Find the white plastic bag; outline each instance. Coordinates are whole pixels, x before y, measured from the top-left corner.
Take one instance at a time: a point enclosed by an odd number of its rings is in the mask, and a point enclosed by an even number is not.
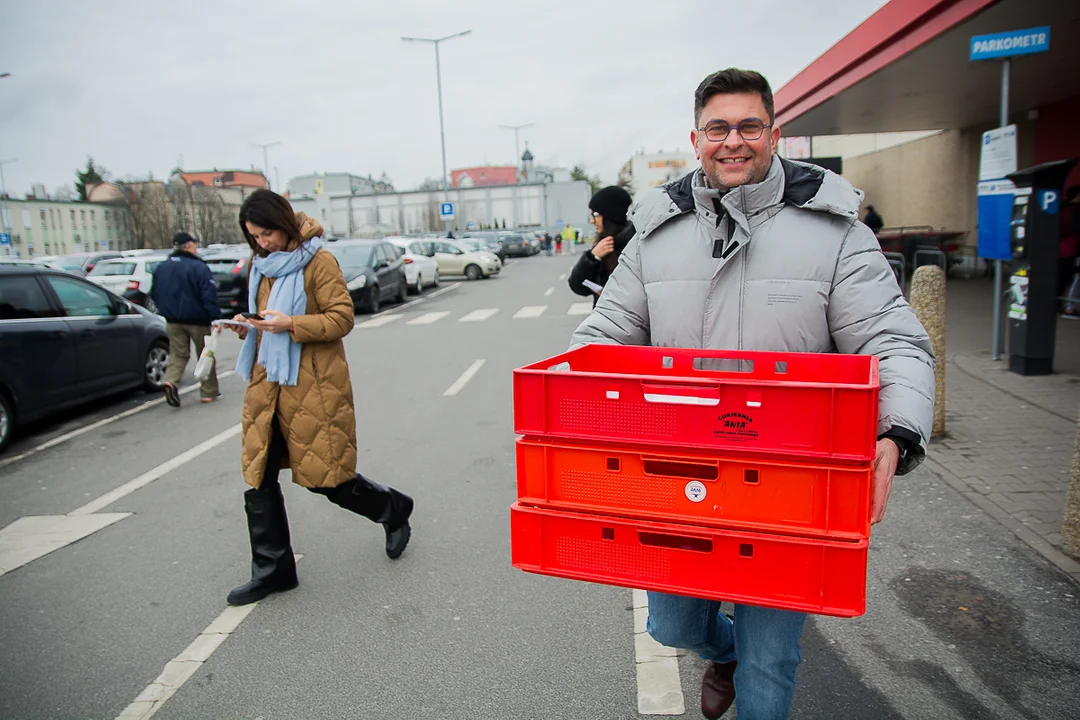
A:
[[[215,362],[214,355],[216,348],[216,344],[219,330],[215,329],[209,335],[204,337],[204,347],[195,367],[194,372],[195,378],[201,382],[209,376]]]

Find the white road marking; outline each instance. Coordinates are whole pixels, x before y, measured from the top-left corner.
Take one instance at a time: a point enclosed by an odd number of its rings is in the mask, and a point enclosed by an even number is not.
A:
[[[94,513],[156,480],[175,469],[200,456],[209,450],[240,434],[241,425],[239,423],[163,463],[132,480],[69,513],[69,516],[89,515]]]
[[[678,665],[678,661],[675,649],[660,645],[647,632],[648,605],[646,592],[634,589],[633,594],[634,618],[634,632],[638,697],[638,713],[644,715],[683,715],[686,711]]]
[[[554,291],[554,287],[549,287],[544,293],[545,298],[546,297],[552,295]]]
[[[218,648],[258,606],[259,601],[248,605],[227,607],[184,651],[165,665],[161,674],[149,685],[117,716],[116,720],[148,720],[190,679]],[[296,554],[294,559],[299,562],[304,555]]]
[[[34,516],[23,516],[0,530],[0,576],[90,535],[132,514],[130,513],[108,513],[76,517],[68,515]]]
[[[379,318],[389,314],[398,313],[403,310],[412,306],[453,290],[457,284],[448,284],[445,286],[428,294],[402,304],[394,306],[371,316],[371,319]]]
[[[541,305],[537,306],[523,306],[518,312],[513,315],[513,319],[524,319],[540,317],[545,311],[547,309],[547,305]]]
[[[593,306],[592,302],[586,301],[585,302],[573,303],[569,308],[566,314],[571,316],[582,315],[589,315],[593,310]]]
[[[479,371],[486,361],[485,359],[478,359],[442,394],[445,396],[454,396],[458,394],[475,374]]]
[[[391,314],[383,315],[381,314],[368,320],[356,325],[357,328],[373,328],[382,327],[405,316],[398,314]]]
[[[568,275],[567,273],[564,273],[559,276],[559,280],[561,281],[565,281],[567,279]]]
[[[471,312],[459,319],[459,322],[480,322],[488,319],[495,315],[499,310],[496,308],[485,308],[471,311]]]
[[[451,314],[447,311],[437,311],[424,314],[411,320],[407,321],[406,325],[428,325],[436,322]]]
[[[60,435],[22,453],[11,457],[0,459],[0,467],[6,466],[96,429],[138,413],[149,408],[166,403],[165,399],[161,397],[147,402],[108,418],[103,419]],[[180,395],[186,395],[198,389],[200,385],[196,383],[180,390]],[[219,380],[235,374],[235,370],[228,370],[217,374]]]

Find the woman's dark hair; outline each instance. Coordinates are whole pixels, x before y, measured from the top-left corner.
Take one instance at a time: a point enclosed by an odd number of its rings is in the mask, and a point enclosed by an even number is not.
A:
[[[695,127],[699,123],[702,110],[712,97],[719,94],[753,93],[760,95],[771,125],[774,121],[774,100],[772,91],[768,82],[759,72],[729,68],[709,75],[701,83],[696,90],[694,111]],[[738,122],[736,118],[731,122]]]
[[[292,249],[302,243],[299,225],[294,210],[285,198],[269,190],[259,189],[252,193],[242,204],[239,214],[239,223],[245,239],[255,254],[265,257],[268,253],[259,246],[255,239],[247,230],[246,223],[249,222],[260,227],[284,232],[288,240],[286,247]]]

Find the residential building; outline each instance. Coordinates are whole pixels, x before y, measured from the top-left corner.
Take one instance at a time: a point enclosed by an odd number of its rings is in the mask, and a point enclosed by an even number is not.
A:
[[[317,173],[293,177],[287,182],[287,194],[290,198],[295,197],[305,198],[323,194],[330,195],[365,194],[388,192],[393,192],[393,186],[385,175],[379,180],[373,179],[370,175],[366,177],[344,172],[335,172],[331,173]]]
[[[270,187],[267,179],[261,171],[227,170],[220,171],[216,169],[209,171],[179,171],[174,173],[174,177],[178,175],[183,181],[192,186],[199,185],[222,188],[232,187],[257,189]]]
[[[491,165],[451,170],[451,187],[469,187],[495,185],[508,185],[517,183],[517,168],[513,166],[492,166]]]
[[[26,200],[8,199],[5,202],[9,218],[11,239],[10,254],[20,257],[69,254],[97,250],[124,250],[133,248],[125,207],[107,203],[50,200],[45,198],[31,198]]]
[[[696,157],[693,152],[661,151],[649,154],[642,151],[631,157],[620,170],[618,183],[627,189],[635,199],[640,198],[644,192],[663,183],[679,178],[698,167]]]

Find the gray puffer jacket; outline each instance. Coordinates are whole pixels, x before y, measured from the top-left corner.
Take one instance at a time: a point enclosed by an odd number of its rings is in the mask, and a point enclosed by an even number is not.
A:
[[[636,231],[594,310],[573,334],[572,347],[595,343],[758,351],[871,354],[880,358],[879,437],[893,437],[904,452],[897,473],[907,472],[923,459],[932,425],[935,390],[933,349],[926,332],[904,298],[872,232],[857,219],[862,194],[841,177],[816,166],[775,158],[764,182],[736,188],[724,194],[705,186],[701,169],[650,192],[633,208],[632,221]]]

